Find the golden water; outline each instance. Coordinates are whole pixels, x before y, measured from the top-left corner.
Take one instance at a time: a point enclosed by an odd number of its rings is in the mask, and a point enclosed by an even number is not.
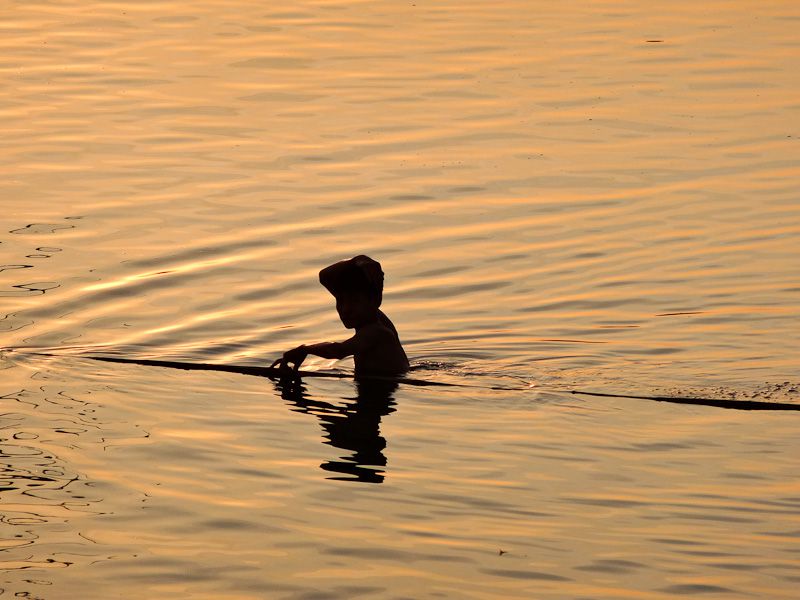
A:
[[[800,402],[800,259],[800,70],[800,9],[792,2],[333,2],[9,2],[0,9],[0,348],[1,382],[0,595],[48,599],[162,598],[668,598],[678,596],[793,598],[800,578],[799,413],[746,412],[568,395],[567,389]],[[91,362],[80,355],[96,353],[260,366],[296,344],[346,336],[316,273],[330,262],[361,253],[380,259],[387,274],[384,308],[396,324],[419,378],[468,384],[470,389],[399,388],[388,397],[343,381],[309,380],[300,396],[260,378]],[[316,358],[309,368],[351,368]],[[31,355],[36,348],[66,357]]]

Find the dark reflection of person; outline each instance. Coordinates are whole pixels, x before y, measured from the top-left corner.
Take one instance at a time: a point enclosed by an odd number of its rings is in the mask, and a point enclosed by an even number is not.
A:
[[[384,479],[383,467],[388,463],[383,451],[386,447],[386,441],[380,431],[381,418],[395,411],[393,395],[398,383],[392,381],[370,380],[356,380],[357,397],[346,399],[344,404],[334,404],[313,399],[307,395],[305,387],[299,378],[285,377],[275,381],[276,387],[282,398],[290,402],[296,411],[313,415],[318,418],[325,433],[325,443],[347,451],[348,455],[341,456],[338,460],[330,460],[320,465],[323,470],[337,474],[328,479],[374,483],[382,483]]]

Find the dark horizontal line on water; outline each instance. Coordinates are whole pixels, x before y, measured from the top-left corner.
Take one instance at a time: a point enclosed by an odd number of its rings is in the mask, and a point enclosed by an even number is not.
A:
[[[766,401],[728,400],[723,399],[657,396],[646,396],[593,392],[574,390],[568,392],[572,394],[600,397],[619,398],[640,399],[691,405],[704,405],[728,409],[747,410],[789,410],[800,411],[800,404]]]
[[[355,375],[348,373],[286,370],[275,367],[256,367],[207,363],[200,363],[151,359],[140,359],[116,357],[86,356],[77,355],[70,357],[106,362],[189,370],[215,371],[278,379],[283,378],[294,378],[311,377],[345,379],[355,379]],[[458,384],[431,381],[400,377],[371,376],[367,379],[395,381],[399,383],[420,386],[463,387],[475,387]],[[45,353],[30,353],[41,356],[64,357],[64,355]]]
[[[610,342],[605,341],[594,341],[571,339],[541,339],[538,341],[551,342],[576,343],[589,344],[606,344]]]
[[[205,370],[226,372],[279,379],[286,378],[318,377],[344,379],[355,379],[354,374],[344,373],[300,371],[294,372],[272,367],[254,367],[146,359],[139,359],[115,357],[85,356],[74,356],[78,358],[115,363],[132,364],[188,370]],[[800,411],[800,404],[768,401],[729,400],[724,399],[621,394],[577,390],[557,390],[572,394],[599,397],[637,399],[689,405],[709,406],[727,409],[773,411],[779,410]],[[423,380],[400,377],[386,377],[372,376],[363,379],[392,381],[402,384],[422,386],[491,389],[501,391],[524,391],[531,388],[521,387],[481,386]],[[30,354],[42,356],[59,357],[64,355],[34,352]]]

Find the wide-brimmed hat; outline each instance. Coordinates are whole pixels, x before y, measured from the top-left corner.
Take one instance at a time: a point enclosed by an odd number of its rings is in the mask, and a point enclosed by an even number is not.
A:
[[[382,296],[384,276],[380,263],[365,255],[360,255],[350,259],[337,262],[320,271],[319,276],[320,283],[335,297],[344,292],[355,290],[364,290],[376,297],[379,305],[382,301]]]

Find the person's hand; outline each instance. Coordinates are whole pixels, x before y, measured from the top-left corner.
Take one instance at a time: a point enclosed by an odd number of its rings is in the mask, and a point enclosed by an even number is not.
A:
[[[289,370],[289,365],[294,364],[292,371],[297,372],[300,366],[307,356],[308,354],[306,347],[301,345],[284,353],[283,356],[272,363],[271,368],[273,368],[277,365],[280,370]]]

